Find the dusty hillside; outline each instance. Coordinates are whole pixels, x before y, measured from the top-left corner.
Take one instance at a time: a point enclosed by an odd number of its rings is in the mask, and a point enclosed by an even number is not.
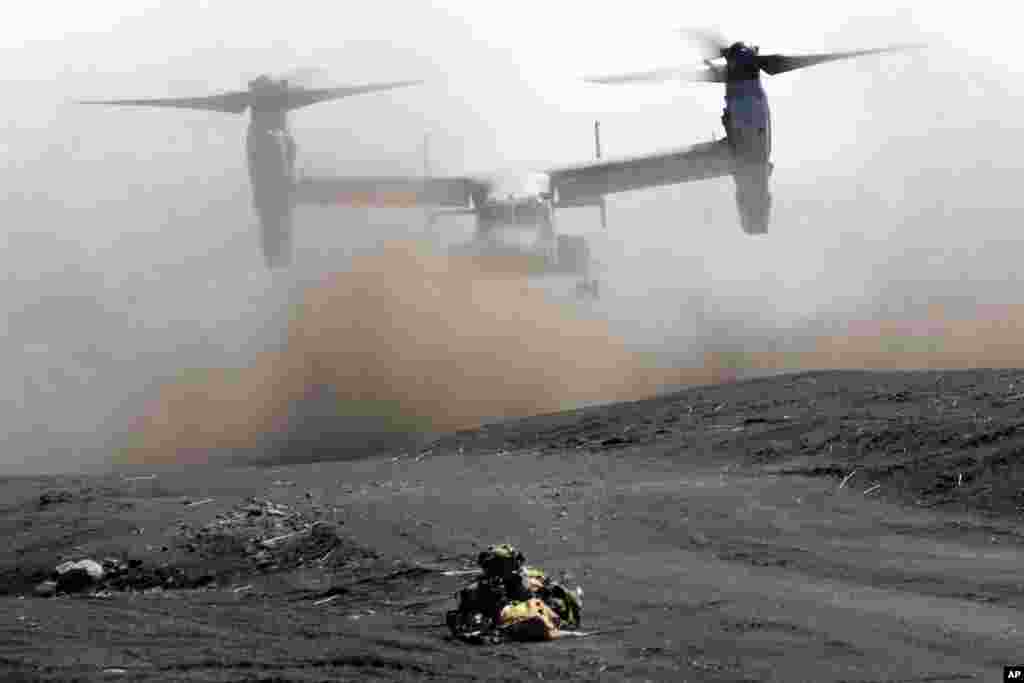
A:
[[[15,680],[188,680],[218,681],[423,680],[522,680],[895,681],[994,680],[1024,647],[1018,558],[1024,531],[1018,511],[1020,370],[904,373],[823,372],[701,387],[653,399],[545,416],[453,434],[407,456],[248,468],[149,463],[90,478],[5,479],[0,525],[12,551],[0,565],[1,611],[11,615],[0,627],[0,662]],[[462,580],[440,571],[465,567],[483,544],[512,541],[534,562],[585,587],[584,626],[600,632],[592,638],[544,645],[470,648],[447,640],[442,618]],[[126,568],[94,595],[35,598],[30,591],[60,560],[113,557]]]

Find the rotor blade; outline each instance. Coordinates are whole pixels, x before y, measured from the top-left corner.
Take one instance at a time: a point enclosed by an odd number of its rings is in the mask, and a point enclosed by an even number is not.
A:
[[[191,98],[161,98],[110,100],[98,101],[92,100],[80,101],[79,104],[93,104],[119,106],[146,106],[180,108],[202,110],[239,114],[244,112],[251,102],[249,92],[237,91],[212,96]]]
[[[725,82],[724,74],[717,70],[711,69],[676,68],[664,68],[648,71],[597,77],[589,77],[584,79],[585,82],[603,84],[615,84],[635,82],[664,82],[676,80],[700,82]]]
[[[925,45],[914,44],[844,52],[828,53],[815,55],[799,56],[781,55],[777,54],[760,56],[759,60],[760,68],[770,75],[774,75],[832,61],[862,56],[921,48]]]
[[[310,66],[308,67],[297,67],[281,73],[271,76],[276,80],[283,80],[294,87],[313,88],[315,82],[319,80],[322,85],[326,74],[326,70],[320,67]]]
[[[691,29],[685,28],[678,31],[686,39],[697,47],[705,58],[711,60],[724,57],[729,44],[722,34],[715,30],[711,29]]]
[[[314,89],[297,89],[287,92],[287,100],[286,109],[291,110],[326,101],[357,95],[422,84],[422,80],[413,80],[345,87]]]

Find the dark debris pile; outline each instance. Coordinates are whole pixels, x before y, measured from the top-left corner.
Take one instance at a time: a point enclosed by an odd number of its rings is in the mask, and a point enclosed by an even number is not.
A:
[[[34,591],[40,597],[78,593],[100,594],[110,591],[141,591],[175,589],[192,589],[230,584],[255,574],[285,571],[304,566],[315,566],[330,570],[355,565],[366,559],[375,559],[377,555],[339,534],[336,524],[316,519],[296,509],[270,501],[250,498],[204,525],[195,527],[181,521],[174,532],[173,548],[165,547],[172,554],[166,559],[155,562],[153,556],[142,558],[107,558],[100,562],[88,559],[62,563]]]
[[[309,564],[331,567],[376,555],[339,534],[337,525],[313,517],[297,509],[267,500],[248,498],[229,512],[221,514],[199,528],[181,522],[176,532],[176,547],[193,558],[193,563],[231,565],[237,570],[254,570],[262,572],[282,571]]]

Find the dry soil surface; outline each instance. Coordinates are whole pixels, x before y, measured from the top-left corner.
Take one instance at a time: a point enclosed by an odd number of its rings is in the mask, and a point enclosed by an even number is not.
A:
[[[444,437],[424,451],[342,462],[230,468],[211,465],[110,472],[92,477],[16,478],[1,481],[0,528],[7,545],[0,559],[0,665],[7,681],[52,680],[242,681],[437,680],[892,681],[1001,681],[1002,666],[1024,662],[1024,594],[1018,488],[1024,441],[1024,371],[976,371],[952,373],[811,373],[693,389],[656,399],[537,418]],[[592,637],[529,645],[469,646],[449,640],[442,619],[466,577],[446,576],[442,570],[466,568],[483,545],[512,541],[531,562],[584,587],[584,629],[598,631]],[[113,591],[46,598],[34,597],[31,587],[61,560],[109,556],[132,562],[134,573]]]

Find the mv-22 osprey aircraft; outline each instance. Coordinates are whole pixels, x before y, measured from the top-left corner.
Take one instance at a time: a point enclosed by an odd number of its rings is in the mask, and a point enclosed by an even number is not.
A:
[[[543,258],[545,272],[572,272],[582,277],[577,292],[597,296],[598,281],[590,278],[589,246],[582,237],[555,234],[555,209],[596,206],[601,212],[602,227],[607,227],[605,195],[732,175],[736,186],[736,202],[742,228],[748,234],[765,234],[770,221],[771,125],[767,100],[760,81],[760,71],[776,74],[835,60],[905,49],[915,46],[902,46],[805,56],[759,55],[759,49],[740,42],[729,44],[709,32],[691,31],[691,35],[704,45],[706,69],[700,71],[668,69],[585,80],[598,83],[683,79],[726,83],[726,106],[722,121],[727,135],[724,139],[648,155],[607,161],[601,159],[599,124],[595,123],[596,162],[539,171],[510,179],[468,176],[441,178],[385,177],[321,177],[300,179],[296,185],[295,202],[371,206],[436,206],[449,208],[433,216],[466,214],[476,216],[475,244],[485,251],[502,248],[494,237],[502,227],[534,229],[538,235],[531,252]],[[724,59],[724,65],[714,65],[714,59]]]
[[[829,61],[905,48],[886,48],[808,56],[760,55],[758,49],[741,43],[728,44],[709,33],[690,32],[706,46],[705,71],[670,69],[589,80],[604,83],[681,79],[726,83],[725,139],[649,155],[608,161],[600,160],[600,137],[595,162],[506,178],[464,176],[443,178],[359,177],[295,178],[296,145],[287,124],[288,111],[338,98],[418,84],[423,81],[405,81],[350,87],[316,88],[298,87],[287,79],[262,76],[249,82],[249,89],[205,97],[92,101],[85,103],[185,108],[240,114],[249,109],[251,117],[246,145],[254,205],[261,224],[263,252],[269,268],[287,266],[291,260],[292,213],[297,204],[307,203],[376,206],[431,206],[446,209],[433,215],[468,214],[477,217],[476,244],[489,249],[501,227],[532,228],[539,236],[534,254],[541,254],[550,271],[574,272],[584,277],[584,291],[596,292],[596,282],[589,279],[589,250],[583,238],[555,235],[554,210],[573,207],[598,207],[605,225],[605,195],[732,175],[736,184],[736,200],[743,230],[750,234],[766,233],[770,217],[771,130],[767,101],[760,83],[760,70],[772,75]],[[711,63],[718,58],[725,60],[724,67]]]

